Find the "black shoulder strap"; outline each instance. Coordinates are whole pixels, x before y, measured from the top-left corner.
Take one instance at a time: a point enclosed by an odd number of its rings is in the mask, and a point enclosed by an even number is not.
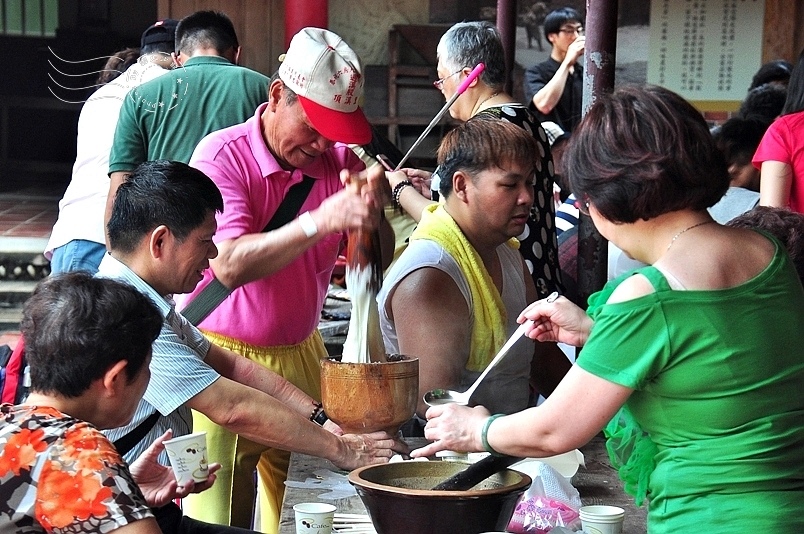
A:
[[[281,227],[287,224],[297,216],[315,181],[312,177],[305,175],[302,181],[290,187],[285,197],[271,219],[263,230],[263,232],[271,231]]]
[[[128,433],[113,442],[114,445],[120,455],[123,456],[129,452],[134,446],[142,440],[153,427],[157,421],[160,415],[157,410],[144,420],[136,427]]]
[[[295,218],[315,183],[315,179],[305,174],[302,181],[290,187],[285,197],[262,232],[272,231],[285,225]],[[185,317],[191,324],[197,325],[213,311],[232,291],[219,282],[216,277],[181,311],[181,315]]]

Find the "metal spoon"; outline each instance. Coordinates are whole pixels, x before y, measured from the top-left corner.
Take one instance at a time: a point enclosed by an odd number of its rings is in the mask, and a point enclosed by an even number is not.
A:
[[[498,352],[493,359],[481,374],[469,388],[464,392],[458,392],[446,389],[434,389],[425,393],[423,400],[427,405],[432,406],[454,403],[461,405],[467,405],[472,395],[482,381],[494,367],[498,364],[511,348],[525,332],[527,328],[533,324],[533,321],[529,320],[519,326]],[[554,302],[559,296],[557,292],[554,292],[546,298],[546,302]]]

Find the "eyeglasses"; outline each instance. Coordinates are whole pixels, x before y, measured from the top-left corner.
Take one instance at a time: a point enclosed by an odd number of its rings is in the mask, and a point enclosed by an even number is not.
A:
[[[462,68],[457,71],[433,82],[434,87],[439,90],[442,90],[444,82],[449,78],[453,76],[462,72],[464,68]]]
[[[574,34],[576,34],[580,36],[584,36],[585,31],[583,27],[581,26],[577,26],[579,27],[570,27],[562,28],[558,31],[561,33]]]

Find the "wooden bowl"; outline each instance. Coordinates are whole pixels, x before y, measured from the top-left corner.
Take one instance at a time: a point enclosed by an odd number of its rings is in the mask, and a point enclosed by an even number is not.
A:
[[[378,534],[440,533],[459,534],[475,534],[494,530],[504,531],[509,522],[519,498],[533,482],[530,477],[511,469],[500,471],[471,489],[464,491],[434,491],[429,489],[467,467],[466,463],[441,461],[419,462],[408,461],[366,466],[352,471],[348,477],[364,504]]]
[[[406,359],[377,363],[344,363],[328,359],[321,360],[321,391],[323,407],[329,417],[347,433],[361,434],[384,430],[393,435],[397,433],[399,427],[413,416],[418,403],[419,363],[418,359]]]

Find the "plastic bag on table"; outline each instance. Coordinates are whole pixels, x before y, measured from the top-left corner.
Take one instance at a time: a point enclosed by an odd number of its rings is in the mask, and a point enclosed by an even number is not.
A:
[[[532,484],[519,500],[511,519],[507,527],[507,531],[520,534],[546,534],[556,527],[580,528],[580,523],[578,511],[581,505],[581,500],[577,490],[573,487],[569,480],[553,468],[541,461],[533,460],[527,462],[526,466],[515,468],[528,474],[533,480]]]

